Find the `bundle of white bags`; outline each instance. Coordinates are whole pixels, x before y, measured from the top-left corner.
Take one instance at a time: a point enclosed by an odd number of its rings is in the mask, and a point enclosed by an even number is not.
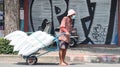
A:
[[[25,32],[21,31],[15,31],[11,33],[4,37],[6,39],[10,40],[10,41],[9,45],[13,45],[14,47],[13,51],[19,51],[18,54],[19,55],[27,56],[32,54],[33,53],[37,51],[41,48],[43,48],[50,45],[52,42],[54,38],[54,37],[49,34],[45,33],[47,32],[37,31],[28,36]]]

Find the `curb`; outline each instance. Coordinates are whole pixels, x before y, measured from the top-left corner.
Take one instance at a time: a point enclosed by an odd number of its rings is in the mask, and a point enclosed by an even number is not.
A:
[[[91,63],[120,63],[120,56],[116,55],[85,55],[81,56],[77,56],[73,58],[71,57],[69,58],[73,60],[72,61],[78,62]]]

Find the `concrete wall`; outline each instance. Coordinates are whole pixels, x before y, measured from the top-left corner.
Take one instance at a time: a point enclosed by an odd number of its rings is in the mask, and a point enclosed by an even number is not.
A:
[[[39,26],[42,24],[43,20],[47,19],[48,21],[52,23],[52,32],[54,32],[53,30],[57,27],[59,27],[61,20],[63,17],[64,16],[68,15],[67,14],[68,9],[73,9],[77,12],[76,19],[74,21],[74,28],[77,28],[77,32],[79,36],[79,42],[82,44],[117,44],[118,42],[118,17],[117,0],[29,0],[29,19],[29,31],[37,31]]]

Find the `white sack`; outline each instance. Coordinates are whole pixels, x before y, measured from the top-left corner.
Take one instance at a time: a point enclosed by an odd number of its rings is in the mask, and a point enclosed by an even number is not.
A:
[[[23,38],[25,39],[18,40],[19,44],[18,42],[17,45],[14,46],[14,50],[12,51],[18,51],[22,49],[22,48],[31,44],[31,42],[28,37]]]
[[[50,45],[52,42],[54,38],[55,37],[51,36],[48,34],[44,32],[38,32],[40,31],[36,32],[30,35],[31,40],[32,39],[36,39],[33,41],[32,40],[32,45],[30,45],[21,50],[20,49],[19,56],[21,54],[27,56],[37,51],[39,50],[37,49],[43,48]],[[25,50],[25,48],[26,48],[26,49]]]
[[[11,40],[10,44],[8,45],[13,45],[13,46],[17,44],[18,42],[19,44],[18,40],[23,38],[28,36],[27,35],[25,32],[19,31],[15,31],[9,34],[4,37],[6,39]]]
[[[5,35],[5,39],[11,40],[10,44],[13,45],[14,45],[14,50],[12,51],[19,51],[18,54],[19,55],[27,55],[27,56],[37,51],[39,50],[37,49],[43,48],[50,45],[52,42],[54,38],[54,37],[50,35],[45,32],[39,31],[37,31],[33,33],[29,36],[26,36],[28,35],[24,32],[20,31],[16,31],[14,32],[13,32],[9,34],[6,36]]]
[[[35,47],[31,48],[31,49],[27,51],[22,54],[24,56],[30,56],[28,55],[35,53],[33,52],[37,52],[39,48],[38,47]]]
[[[12,40],[24,37],[24,36],[28,36],[27,35],[25,32],[19,31],[15,31],[9,34],[4,37],[5,39]]]

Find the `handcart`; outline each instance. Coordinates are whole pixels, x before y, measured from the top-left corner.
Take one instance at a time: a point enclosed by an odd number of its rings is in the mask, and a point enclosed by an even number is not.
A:
[[[56,46],[54,48],[49,46],[51,46],[51,45],[43,48],[46,50],[46,52],[42,53],[37,52],[42,49],[42,48],[38,49],[38,51],[28,56],[21,56],[27,61],[25,62],[29,65],[33,65],[37,63],[38,59],[38,57],[39,57],[48,53],[52,51],[56,51],[59,50],[59,42],[58,37],[62,35],[65,35],[65,33],[63,33],[54,37],[53,43],[55,43],[57,44],[53,46]]]

